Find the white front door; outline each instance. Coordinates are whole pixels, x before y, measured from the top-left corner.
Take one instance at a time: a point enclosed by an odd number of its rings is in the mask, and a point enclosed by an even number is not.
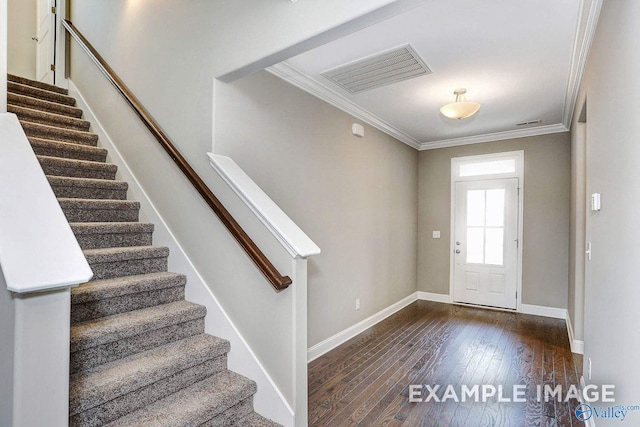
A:
[[[37,0],[37,38],[36,79],[42,82],[54,84],[54,72],[51,67],[55,62],[55,16],[52,12],[52,9],[55,5],[55,0]]]
[[[453,252],[454,262],[454,301],[510,309],[517,309],[518,245],[518,178],[504,178],[455,182],[455,216]]]

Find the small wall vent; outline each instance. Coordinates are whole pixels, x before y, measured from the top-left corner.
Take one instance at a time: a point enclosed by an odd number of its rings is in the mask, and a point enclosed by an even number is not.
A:
[[[409,44],[397,48],[372,55],[326,71],[320,74],[348,92],[354,94],[389,85],[402,81],[430,74],[432,72]]]
[[[541,123],[541,120],[539,119],[535,120],[533,120],[517,123],[516,126],[524,126],[528,125],[537,124]]]

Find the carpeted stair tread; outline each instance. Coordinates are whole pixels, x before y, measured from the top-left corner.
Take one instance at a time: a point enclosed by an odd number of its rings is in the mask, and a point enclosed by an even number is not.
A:
[[[136,293],[162,289],[171,287],[184,286],[186,283],[186,275],[169,272],[160,272],[147,274],[115,278],[84,283],[77,287],[71,289],[71,301],[72,305],[104,299],[109,299]],[[76,224],[72,224],[72,229],[75,225]]]
[[[98,136],[93,133],[70,129],[63,128],[21,120],[21,124],[25,133],[29,137],[33,137],[45,139],[79,144],[91,146],[97,146],[98,140]]]
[[[139,335],[175,324],[182,323],[196,319],[203,318],[206,314],[206,307],[185,301],[179,301],[171,303],[93,320],[78,324],[71,327],[71,352],[74,352],[125,338]]]
[[[68,90],[64,88],[42,82],[11,74],[7,74],[7,80],[13,82],[42,89],[50,91],[59,93],[64,95],[68,95]]]
[[[276,423],[273,421],[266,418],[255,412],[254,412],[240,419],[236,425],[238,427],[280,427],[280,424]]]
[[[81,118],[83,115],[83,111],[76,107],[31,97],[26,95],[22,95],[14,93],[7,93],[7,101],[9,105],[20,106],[30,108],[35,110],[49,112],[75,118]]]
[[[106,149],[85,145],[33,137],[28,138],[34,152],[38,155],[72,159],[100,162],[105,163],[108,152]]]
[[[112,427],[144,427],[187,426],[197,426],[205,424],[254,394],[256,390],[256,386],[254,382],[240,375],[227,370],[197,383],[139,410],[121,418],[108,425]],[[233,425],[233,418],[228,416],[227,422],[232,421],[228,425]]]
[[[83,252],[94,274],[91,281],[120,277],[167,271],[169,250],[167,247],[151,246],[135,246],[84,250]]]
[[[47,175],[47,178],[57,198],[95,199],[103,199],[122,200],[126,199],[128,187],[128,183],[123,181],[110,180],[87,178],[63,177]]]
[[[93,178],[104,179],[114,179],[117,171],[117,166],[113,164],[84,160],[70,159],[58,157],[36,155],[46,175]]]
[[[69,222],[137,222],[139,213],[140,203],[136,201],[123,200],[95,199],[69,198],[58,198],[59,203]]]
[[[134,259],[143,259],[165,257],[169,256],[169,248],[162,246],[142,246],[138,247],[124,247],[84,250],[83,252],[86,258],[89,263],[106,263],[131,260]]]
[[[78,242],[82,249],[96,249],[112,247],[152,246],[152,234],[154,230],[154,224],[149,223],[129,222],[79,222],[70,224]]]
[[[71,299],[72,303],[71,318],[72,325],[100,318],[184,300],[185,294],[186,277],[175,273],[159,272],[92,281],[72,289]]]
[[[229,349],[229,342],[206,334],[200,334],[185,339],[160,346],[150,350],[98,366],[93,371],[75,374],[70,377],[70,400],[69,404],[70,416],[100,405],[149,385],[207,361],[226,354]]]
[[[77,101],[73,98],[54,91],[51,91],[31,86],[9,81],[7,84],[7,91],[9,92],[27,96],[48,101],[70,106],[75,106]]]
[[[80,119],[71,117],[24,107],[9,104],[7,107],[8,112],[16,114],[19,120],[51,126],[58,127],[87,132],[90,128],[90,122]]]

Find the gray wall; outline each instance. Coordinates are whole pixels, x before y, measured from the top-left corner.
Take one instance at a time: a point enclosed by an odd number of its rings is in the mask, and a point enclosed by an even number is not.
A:
[[[378,8],[394,2],[393,0],[334,0],[290,2],[283,0],[239,1],[217,0],[191,0],[187,2],[171,0],[84,0],[71,2],[71,17],[73,22],[129,87],[177,145],[183,154],[201,175],[208,171],[207,159],[202,154],[210,150],[212,134],[212,83],[214,78],[255,61]]]
[[[523,303],[528,304],[567,308],[570,170],[570,133],[555,134],[424,151],[419,154],[418,266],[418,290],[449,295],[450,256],[450,158],[457,157],[520,150],[525,150],[525,187],[524,192]],[[441,230],[441,239],[432,239],[432,230]]]
[[[36,0],[8,0],[8,72],[12,74],[34,79],[36,76],[36,42],[30,38],[37,35],[36,20]]]
[[[351,135],[351,125],[358,121],[347,114],[265,72],[261,72],[230,85],[220,84],[216,90],[216,119],[215,152],[233,158],[322,249],[322,254],[309,259],[309,330],[308,341],[311,346],[389,306],[414,292],[416,280],[417,190],[417,168],[418,152],[370,126],[365,126],[365,137],[361,139]],[[361,310],[355,311],[355,298],[361,299]]]
[[[592,242],[593,258],[586,265],[585,314],[585,365],[589,357],[592,361],[593,379],[586,382],[616,384],[616,404],[634,405],[640,402],[640,370],[638,366],[640,343],[638,339],[640,288],[640,244],[639,214],[640,210],[640,124],[632,105],[623,101],[640,99],[640,51],[638,44],[640,37],[640,3],[636,0],[604,1],[583,85],[588,105],[587,128],[587,194],[602,193],[602,211],[595,213],[587,212],[587,240]],[[629,413],[626,423],[637,425],[640,421],[640,414]],[[619,420],[608,421],[597,419],[597,427],[619,425]]]

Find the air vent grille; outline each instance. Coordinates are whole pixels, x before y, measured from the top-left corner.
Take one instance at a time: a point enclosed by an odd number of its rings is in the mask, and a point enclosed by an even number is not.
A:
[[[350,93],[354,94],[377,88],[420,76],[431,74],[432,72],[409,45],[404,46],[367,57],[321,73],[326,78]]]
[[[529,125],[542,123],[540,119],[535,119],[537,120],[532,120],[519,123],[515,124],[518,126],[524,126]]]

